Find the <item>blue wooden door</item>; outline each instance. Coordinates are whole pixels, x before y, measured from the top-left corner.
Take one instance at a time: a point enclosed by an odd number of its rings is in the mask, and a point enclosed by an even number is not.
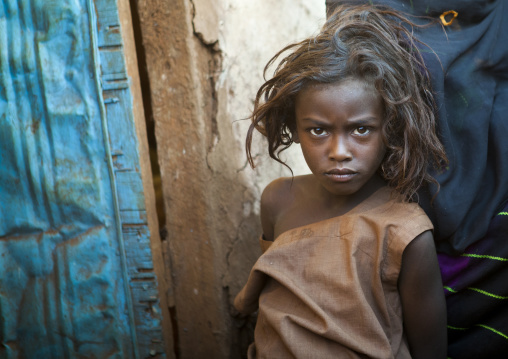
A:
[[[132,104],[125,64],[116,2],[112,0],[1,0],[0,8],[0,358],[115,358],[164,357],[156,280],[153,270],[142,184],[139,167],[138,144],[131,111]]]

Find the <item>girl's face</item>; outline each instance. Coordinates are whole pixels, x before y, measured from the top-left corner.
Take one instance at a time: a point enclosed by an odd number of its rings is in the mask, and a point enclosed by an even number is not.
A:
[[[355,79],[347,79],[339,83],[311,85],[297,95],[295,103],[296,127],[297,131],[295,139],[301,146],[305,160],[318,181],[326,190],[335,195],[352,195],[361,189],[374,175],[382,163],[386,150],[382,137],[383,111],[383,105],[380,97],[374,88],[362,81]]]

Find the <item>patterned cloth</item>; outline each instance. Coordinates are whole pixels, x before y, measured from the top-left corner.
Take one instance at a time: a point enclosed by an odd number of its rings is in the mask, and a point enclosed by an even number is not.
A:
[[[491,359],[508,357],[508,244],[508,205],[492,220],[486,236],[467,248],[463,254],[459,256],[440,254],[438,256],[446,292],[448,315],[449,357],[453,359],[466,358],[487,358]]]

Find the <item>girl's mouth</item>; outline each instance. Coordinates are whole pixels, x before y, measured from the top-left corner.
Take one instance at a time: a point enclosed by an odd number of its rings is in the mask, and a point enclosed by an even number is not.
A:
[[[332,181],[337,182],[347,182],[351,180],[351,179],[358,173],[350,169],[332,169],[332,170],[325,172],[325,176],[331,179]]]

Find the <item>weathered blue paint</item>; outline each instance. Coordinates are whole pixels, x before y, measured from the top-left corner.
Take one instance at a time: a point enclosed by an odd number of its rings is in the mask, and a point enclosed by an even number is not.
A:
[[[134,358],[154,356],[164,357],[156,280],[152,264],[143,190],[139,168],[138,145],[131,112],[132,104],[124,61],[117,7],[115,0],[3,0],[0,6],[0,358]]]

